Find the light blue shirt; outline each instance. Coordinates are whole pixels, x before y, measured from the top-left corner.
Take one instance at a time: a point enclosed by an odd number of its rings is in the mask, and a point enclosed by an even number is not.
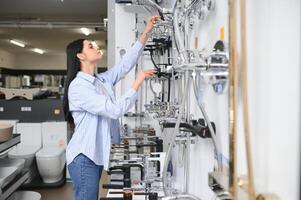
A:
[[[113,86],[131,70],[136,63],[143,51],[144,47],[138,40],[133,47],[125,54],[120,62],[105,72],[93,76],[80,71],[78,72],[76,77],[70,84],[68,94],[69,104],[69,108],[74,120],[75,126],[75,131],[67,147],[66,154],[67,164],[70,164],[77,155],[81,153],[88,157],[97,165],[103,165],[105,170],[108,168],[111,144],[111,136],[118,139],[120,134],[120,130],[118,118],[119,118],[129,110],[134,104],[137,98],[137,92],[133,89],[128,90],[125,94],[118,99],[116,99],[113,89]]]

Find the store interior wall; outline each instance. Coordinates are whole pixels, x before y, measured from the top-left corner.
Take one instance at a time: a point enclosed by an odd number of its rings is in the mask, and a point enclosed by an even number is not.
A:
[[[0,49],[0,67],[7,68],[14,68],[15,64],[15,58],[16,60],[15,56],[16,57],[15,55],[4,50]]]
[[[253,151],[253,160],[256,192],[274,193],[278,195],[280,199],[298,199],[299,195],[299,164],[300,156],[299,152],[300,140],[300,117],[299,113],[300,107],[300,33],[300,1],[296,0],[283,1],[279,0],[275,1],[254,1],[248,1],[247,10],[248,21],[249,71],[249,92],[251,139]],[[239,133],[243,134],[241,126]]]

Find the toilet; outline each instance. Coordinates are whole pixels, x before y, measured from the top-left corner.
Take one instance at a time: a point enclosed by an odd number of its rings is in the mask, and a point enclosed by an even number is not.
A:
[[[42,178],[44,183],[54,183],[58,182],[62,179],[64,174],[63,173],[66,161],[65,154],[65,149],[56,147],[46,147],[39,150],[36,154],[36,155],[38,170]]]
[[[37,173],[37,169],[35,159],[35,154],[41,149],[42,145],[41,123],[17,123],[17,131],[21,136],[21,142],[11,150],[8,153],[8,157],[14,159],[24,159],[25,161],[24,168],[29,170],[29,177],[26,183],[30,182],[36,177]]]
[[[67,140],[67,122],[43,122],[42,125],[42,141],[43,147],[36,153],[36,157],[38,169],[44,183],[56,183],[63,179],[64,174],[64,170],[66,161],[66,157],[65,152]]]

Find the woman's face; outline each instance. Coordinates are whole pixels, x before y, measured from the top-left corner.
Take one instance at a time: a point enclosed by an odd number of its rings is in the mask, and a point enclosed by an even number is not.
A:
[[[83,45],[83,49],[80,57],[79,57],[82,61],[86,61],[91,63],[95,63],[100,59],[101,59],[103,53],[102,52],[94,41],[86,40],[84,40]]]

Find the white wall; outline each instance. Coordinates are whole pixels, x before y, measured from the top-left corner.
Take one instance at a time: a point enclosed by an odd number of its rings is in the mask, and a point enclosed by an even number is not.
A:
[[[0,67],[7,68],[13,68],[15,65],[15,55],[12,54],[4,50],[1,50],[0,48]]]
[[[252,138],[255,175],[255,183],[257,192],[266,192],[278,194],[280,199],[291,200],[295,200],[299,199],[299,167],[300,157],[299,153],[300,145],[300,52],[300,39],[301,35],[300,26],[300,8],[301,4],[299,0],[290,0],[286,1],[276,0],[257,1],[248,1],[248,25],[249,33],[248,37],[249,53],[250,117]]]
[[[108,25],[108,67],[112,67],[116,64],[121,60],[120,50],[124,49],[127,52],[136,41],[135,24],[135,14],[131,13],[124,12],[122,6],[109,1],[108,4],[108,20],[109,18]],[[120,96],[125,91],[130,88],[132,80],[134,79],[135,74],[135,70],[131,70],[124,79],[115,86],[116,96]]]
[[[15,68],[20,69],[65,69],[66,67],[66,56],[62,55],[62,56],[57,55],[55,56],[45,54],[41,55],[29,54],[17,54],[16,57]]]
[[[25,69],[46,70],[62,70],[66,69],[66,55],[50,55],[46,53],[42,55],[37,54],[33,53],[18,54],[14,54],[3,50],[0,50],[0,67],[18,69]],[[103,58],[99,61],[98,66],[99,67],[106,68],[107,66],[107,51],[104,51],[104,53]]]
[[[38,69],[45,70],[60,69],[58,70],[66,69],[66,55],[49,55],[45,54],[41,55],[29,54],[19,54],[17,55],[16,56],[15,65],[14,67],[18,69]],[[99,67],[106,67],[107,59],[105,54],[98,64]]]

